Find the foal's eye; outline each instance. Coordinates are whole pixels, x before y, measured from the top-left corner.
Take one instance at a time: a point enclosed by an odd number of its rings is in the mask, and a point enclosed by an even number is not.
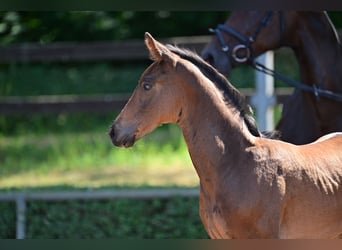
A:
[[[153,87],[152,86],[150,83],[144,83],[143,86],[144,90],[148,91],[149,90]]]

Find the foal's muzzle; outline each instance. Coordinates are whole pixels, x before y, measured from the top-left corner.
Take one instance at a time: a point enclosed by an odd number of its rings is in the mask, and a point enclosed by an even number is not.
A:
[[[131,130],[133,129],[126,128],[122,128],[114,123],[110,129],[109,133],[110,139],[111,137],[112,142],[115,146],[122,147],[132,147],[134,144],[136,140],[136,138],[135,133]]]

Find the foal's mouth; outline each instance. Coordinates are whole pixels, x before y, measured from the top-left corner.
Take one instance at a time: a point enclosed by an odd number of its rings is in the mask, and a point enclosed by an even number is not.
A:
[[[112,126],[109,132],[109,135],[113,144],[114,145],[118,147],[126,147],[124,148],[132,147],[134,144],[136,140],[136,136],[134,133],[133,135],[125,134],[121,136],[119,136],[119,133],[115,132],[115,130]]]

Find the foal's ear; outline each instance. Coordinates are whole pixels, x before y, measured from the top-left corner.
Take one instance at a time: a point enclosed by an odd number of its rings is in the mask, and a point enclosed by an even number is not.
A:
[[[150,53],[150,55],[154,61],[161,61],[169,51],[165,46],[156,40],[147,32],[145,32],[145,43]]]

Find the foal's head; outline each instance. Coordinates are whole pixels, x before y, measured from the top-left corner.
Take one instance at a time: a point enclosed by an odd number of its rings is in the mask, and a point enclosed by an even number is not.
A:
[[[153,64],[145,70],[132,96],[124,108],[116,119],[110,131],[110,135],[115,145],[128,147],[133,145],[135,141],[141,138],[152,131],[157,127],[165,123],[179,123],[182,117],[183,109],[191,103],[197,103],[196,95],[204,95],[199,91],[199,87],[204,89],[210,88],[223,93],[222,97],[222,101],[234,109],[245,123],[251,133],[255,136],[262,136],[256,126],[255,121],[252,115],[250,106],[246,103],[245,99],[237,89],[227,81],[227,79],[193,52],[187,50],[183,50],[170,45],[164,45],[155,40],[147,33],[145,35],[145,42],[153,60]],[[206,84],[200,86],[203,82],[210,83],[210,87]],[[189,84],[197,82],[190,89]]]
[[[181,81],[175,71],[179,57],[171,52],[162,44],[157,41],[148,33],[145,34],[145,42],[151,57],[154,62],[145,71],[142,75],[136,88],[133,94],[120,114],[116,119],[110,131],[110,135],[115,146],[122,146],[129,147],[133,145],[135,141],[141,138],[152,131],[157,127],[166,123],[177,123],[178,117],[181,111],[180,103],[182,96],[179,90],[175,85]]]

